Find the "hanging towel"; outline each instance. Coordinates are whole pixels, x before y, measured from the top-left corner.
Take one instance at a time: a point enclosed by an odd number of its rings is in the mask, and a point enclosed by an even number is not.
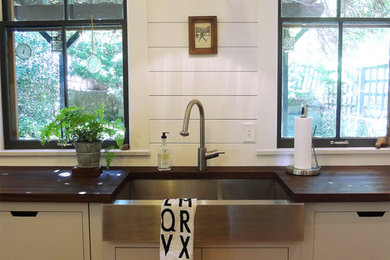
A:
[[[197,199],[166,199],[162,201],[161,208],[161,222],[160,245],[160,260],[193,259],[194,224],[194,221],[197,204]]]

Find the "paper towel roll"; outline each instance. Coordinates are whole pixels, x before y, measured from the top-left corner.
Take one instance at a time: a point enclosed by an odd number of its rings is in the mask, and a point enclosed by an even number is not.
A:
[[[311,169],[311,165],[312,135],[312,118],[308,117],[309,118],[304,118],[297,117],[295,120],[295,127],[294,150],[294,167],[300,169]]]

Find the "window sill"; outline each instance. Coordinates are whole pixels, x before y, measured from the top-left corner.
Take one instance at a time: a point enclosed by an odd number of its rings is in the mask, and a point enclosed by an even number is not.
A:
[[[51,149],[53,150],[45,149],[39,149],[35,150],[1,150],[0,153],[0,157],[56,157],[61,156],[68,157],[74,157],[75,155],[75,150],[73,149]],[[121,157],[122,156],[150,156],[150,150],[126,150],[124,151],[116,149],[117,150],[111,150],[114,152],[115,156]]]
[[[355,148],[316,148],[316,154],[319,155],[365,155],[386,154],[390,154],[390,148],[385,148],[377,149],[373,147],[367,147],[359,148],[353,147]],[[264,156],[285,155],[293,155],[294,153],[294,149],[292,148],[281,148],[279,149],[260,149],[256,150],[256,155],[259,156]]]

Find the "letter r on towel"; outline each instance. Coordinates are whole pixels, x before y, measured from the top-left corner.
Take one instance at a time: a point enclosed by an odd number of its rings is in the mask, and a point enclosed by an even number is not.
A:
[[[183,226],[185,227],[187,232],[190,233],[191,233],[191,231],[187,223],[188,223],[190,219],[190,215],[189,215],[188,211],[184,210],[180,210],[180,232],[183,232]]]

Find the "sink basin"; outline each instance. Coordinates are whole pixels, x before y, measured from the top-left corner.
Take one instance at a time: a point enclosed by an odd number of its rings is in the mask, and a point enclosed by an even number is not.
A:
[[[103,205],[103,241],[125,241],[134,243],[159,242],[160,222],[160,212],[161,200],[168,198],[198,198],[198,205],[195,217],[195,243],[269,241],[298,241],[303,240],[303,229],[304,207],[303,203],[292,203],[283,189],[276,180],[272,179],[136,179],[130,181],[118,200],[113,204]]]
[[[199,200],[261,200],[288,199],[287,195],[276,181],[272,179],[171,179],[167,180],[163,179],[138,179],[130,182],[128,200],[162,200],[168,198],[196,198]]]

